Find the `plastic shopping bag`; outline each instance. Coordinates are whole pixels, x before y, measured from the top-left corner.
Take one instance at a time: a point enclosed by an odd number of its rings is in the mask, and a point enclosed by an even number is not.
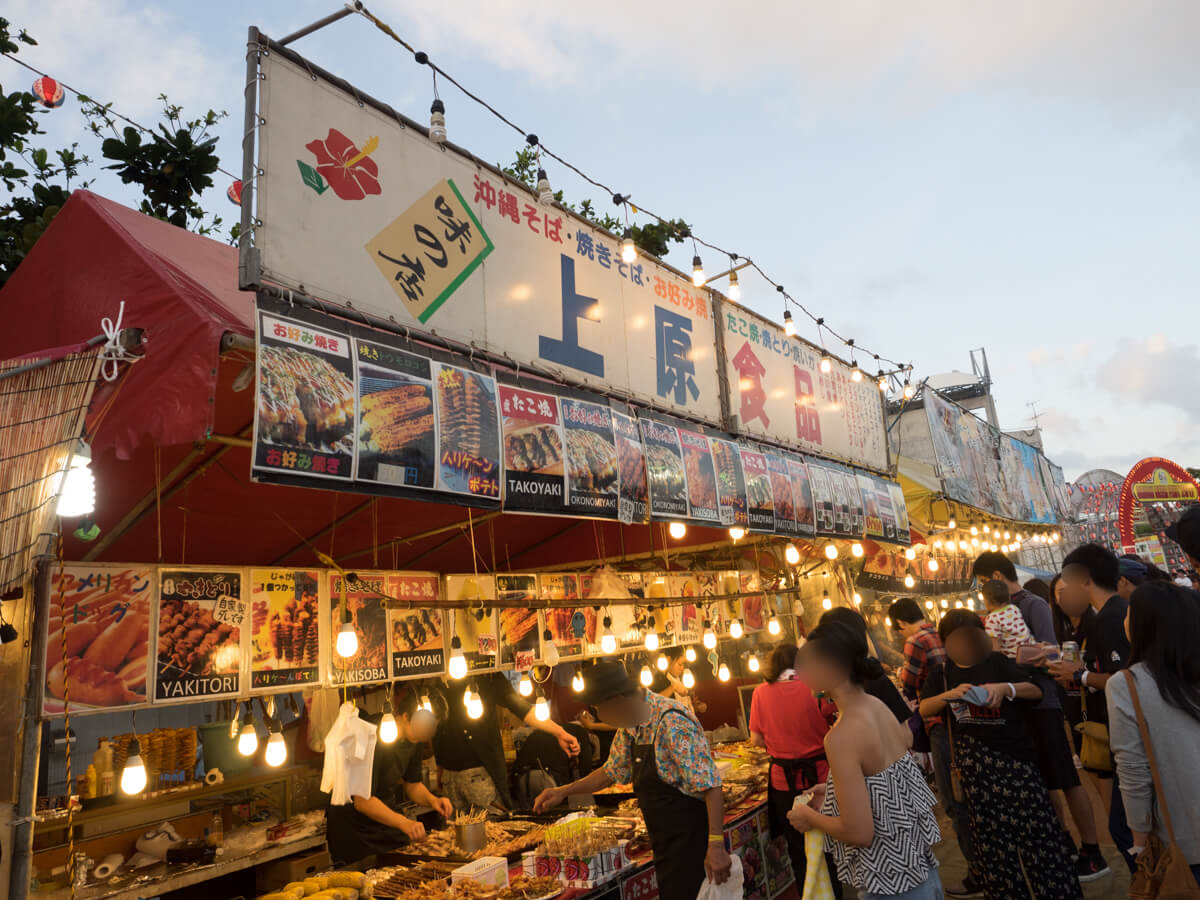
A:
[[[729,877],[723,884],[717,884],[706,879],[703,883],[697,896],[697,900],[742,900],[743,894],[743,872],[741,859],[737,854],[731,854],[731,868]]]
[[[805,835],[806,876],[803,887],[802,900],[834,900],[835,896],[830,876],[824,855],[825,834],[817,829],[810,829]]]

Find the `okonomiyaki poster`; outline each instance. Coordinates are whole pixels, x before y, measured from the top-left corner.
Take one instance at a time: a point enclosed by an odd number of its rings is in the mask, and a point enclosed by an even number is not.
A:
[[[322,574],[319,570],[252,569],[250,579],[251,638],[251,689],[266,689],[315,683],[318,679],[322,642],[320,638],[320,582]]]
[[[787,458],[777,452],[765,452],[764,456],[769,477],[775,532],[784,535],[799,535],[800,531],[796,521],[797,511],[792,481]],[[807,473],[804,480],[807,487]]]
[[[741,464],[745,479],[748,518],[749,526],[753,531],[771,532],[775,531],[774,494],[766,456],[761,452],[745,447],[740,447]]]
[[[646,462],[650,499],[650,514],[656,517],[687,517],[688,505],[684,465],[677,428],[652,418],[640,416],[639,422]]]
[[[737,445],[730,441],[711,437],[710,446],[715,469],[719,506],[719,519],[722,525],[730,526],[737,525],[742,527],[749,525],[745,478]]]
[[[568,478],[568,509],[572,512],[595,517],[615,518],[617,514],[618,482],[618,460],[610,407],[562,397],[562,415],[564,424]]]
[[[447,492],[496,499],[500,498],[500,434],[496,386],[492,376],[444,363],[435,363],[439,442],[438,487]]]
[[[437,457],[433,388],[431,378],[432,361],[426,357],[408,353],[381,342],[360,339],[355,340],[355,356],[358,386],[358,429],[356,479],[404,487],[433,489],[436,481]]]
[[[618,518],[622,523],[646,522],[648,515],[648,496],[645,455],[637,421],[629,415],[613,410],[613,429],[616,441],[619,472],[618,487]]]
[[[253,465],[254,470],[288,475],[349,481],[352,475],[355,444],[356,400],[350,336],[332,329],[323,317],[319,326],[300,319],[277,315],[260,308],[258,312],[257,392]]]
[[[538,613],[534,606],[537,599],[537,575],[506,574],[495,576],[497,599],[501,606],[499,610],[500,650],[500,664],[524,671],[532,668],[538,654],[540,645],[540,634],[538,626]],[[514,603],[519,605],[507,606]]]
[[[407,605],[396,608],[389,608],[387,612],[390,657],[392,678],[401,678],[442,674],[445,668],[446,623],[443,610],[420,605],[436,603],[438,596],[438,576],[433,573],[392,573],[387,578],[388,594]]]
[[[714,463],[707,436],[683,429],[678,429],[680,443],[683,455],[686,478],[689,513],[690,518],[708,522],[720,522]]]
[[[565,511],[564,446],[558,396],[502,383],[498,388],[502,426],[505,481],[504,504],[506,509],[519,511],[561,513]]]

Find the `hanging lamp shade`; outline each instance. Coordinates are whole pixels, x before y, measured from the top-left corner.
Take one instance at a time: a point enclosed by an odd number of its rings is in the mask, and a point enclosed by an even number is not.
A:
[[[243,182],[239,179],[232,182],[229,186],[226,193],[229,200],[236,206],[240,206],[242,201]]]
[[[32,92],[41,104],[48,108],[56,108],[61,106],[65,99],[65,91],[62,85],[54,79],[44,75],[33,82]]]

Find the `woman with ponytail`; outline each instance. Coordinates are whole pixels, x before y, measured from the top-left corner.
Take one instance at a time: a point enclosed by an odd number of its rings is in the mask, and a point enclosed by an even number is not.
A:
[[[830,768],[827,782],[814,790],[810,805],[798,804],[788,815],[789,822],[799,831],[817,828],[826,834],[826,849],[833,854],[841,882],[853,884],[863,900],[898,898],[905,900],[941,900],[943,893],[931,847],[941,839],[933,808],[936,802],[919,768],[910,756],[911,731],[897,719],[884,703],[865,692],[864,685],[883,674],[880,662],[869,656],[865,634],[841,621],[818,625],[798,656],[799,673],[811,688],[829,697],[836,705],[840,716],[823,741]]]

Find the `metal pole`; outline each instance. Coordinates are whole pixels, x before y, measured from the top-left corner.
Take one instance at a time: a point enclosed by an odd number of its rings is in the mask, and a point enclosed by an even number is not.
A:
[[[44,367],[60,360],[55,358],[47,357],[11,369],[0,372],[0,381],[8,378]],[[77,352],[93,347],[106,341],[106,335],[102,334],[90,339],[83,344]]]
[[[346,4],[343,8],[323,18],[280,39],[277,43],[284,45],[291,43],[360,10],[362,6],[361,2],[352,2]]]
[[[246,53],[246,79],[244,89],[245,102],[242,147],[243,152],[240,232],[239,237],[239,290],[256,286],[260,278],[259,253],[254,244],[255,215],[254,204],[254,192],[258,168],[256,156],[256,132],[259,120],[258,107],[259,83],[260,35],[257,27],[249,26]]]

